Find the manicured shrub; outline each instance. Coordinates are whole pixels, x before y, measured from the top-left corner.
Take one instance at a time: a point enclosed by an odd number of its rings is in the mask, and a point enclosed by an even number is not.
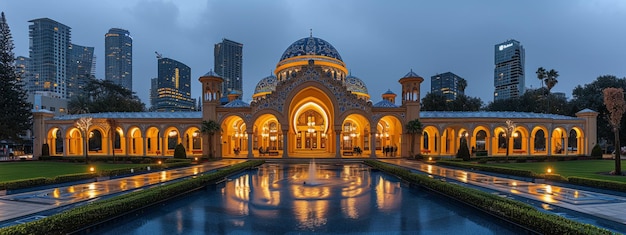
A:
[[[182,143],[178,143],[180,144],[176,145],[174,152],[174,158],[181,159],[185,159],[187,158],[186,153],[186,151]]]
[[[460,147],[457,152],[456,157],[459,158],[463,159],[465,161],[469,161],[470,159],[470,154],[469,149],[466,144],[465,141],[461,141]]]
[[[591,157],[599,158],[603,158],[602,157],[603,152],[601,147],[597,144],[592,148],[591,155]]]

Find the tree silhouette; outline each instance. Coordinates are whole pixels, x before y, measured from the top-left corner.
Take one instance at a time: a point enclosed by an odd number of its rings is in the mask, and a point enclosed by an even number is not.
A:
[[[623,113],[626,111],[626,102],[624,98],[623,88],[614,88],[610,87],[603,90],[604,99],[604,103],[609,113],[608,119],[614,133],[615,143],[615,175],[622,175],[621,166],[621,153],[619,133],[620,126]]]
[[[212,142],[213,144],[213,136],[221,130],[220,124],[213,120],[203,120],[201,126],[201,131],[203,134],[207,134],[209,138],[208,144],[209,152],[209,157],[212,158],[215,156],[213,149]]]
[[[27,100],[27,94],[23,87],[23,83],[15,65],[15,59],[12,51],[14,47],[9,27],[6,21],[4,12],[2,12],[0,19],[0,111],[0,140],[11,140],[15,142],[22,142],[21,134],[25,131],[31,128],[32,124],[31,117],[31,105]]]
[[[405,125],[406,133],[410,135],[411,135],[410,151],[410,155],[413,156],[415,155],[414,150],[415,140],[415,136],[421,134],[423,127],[422,123],[417,119],[415,119],[410,121]]]

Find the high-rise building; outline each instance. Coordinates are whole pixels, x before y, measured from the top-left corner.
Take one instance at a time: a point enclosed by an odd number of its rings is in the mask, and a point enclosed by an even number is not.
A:
[[[438,74],[431,77],[431,93],[438,94],[445,96],[446,100],[450,101],[455,100],[458,95],[464,95],[464,89],[467,84],[465,79],[451,72],[445,72],[447,73]]]
[[[151,102],[152,105],[151,110],[156,111],[190,111],[195,110],[195,99],[191,99],[191,89],[190,85],[191,81],[191,74],[190,67],[178,61],[168,58],[163,58],[159,56],[158,63],[158,75],[156,83],[156,87],[154,87],[154,81],[152,81],[152,87],[151,96],[156,95],[156,97]]]
[[[29,51],[30,63],[29,70],[32,77],[26,86],[29,93],[38,93],[54,97],[65,99],[67,98],[67,71],[68,51],[70,46],[71,28],[54,20],[47,18],[42,18],[38,19],[30,20],[29,31]]]
[[[222,85],[222,94],[224,98],[233,91],[237,92],[241,98],[243,94],[242,83],[243,83],[242,70],[242,52],[243,44],[227,39],[222,39],[224,40],[220,43],[215,44],[214,51],[214,71],[224,79],[224,83]]]
[[[19,75],[18,79],[22,84],[24,87],[25,90],[27,85],[31,78],[29,70],[28,71],[30,64],[30,58],[22,56],[17,56],[15,62],[16,68]]]
[[[111,28],[105,35],[105,79],[111,81],[116,84],[126,88],[132,91],[132,38],[127,30],[116,28]]]
[[[499,100],[517,97],[521,96],[524,92],[525,88],[525,51],[522,45],[516,40],[511,39],[503,43],[494,45],[495,51],[494,87],[495,85],[494,100]]]
[[[94,52],[94,47],[87,47],[74,44],[70,44],[69,54],[69,58],[67,72],[67,98],[70,99],[81,94],[92,76]]]

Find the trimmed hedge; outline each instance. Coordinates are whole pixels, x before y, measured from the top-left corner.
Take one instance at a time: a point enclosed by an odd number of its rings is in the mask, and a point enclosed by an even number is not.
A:
[[[577,177],[571,176],[573,177],[568,177],[567,180],[571,183],[579,185],[599,188],[618,191],[625,192],[626,192],[626,183],[624,183],[613,181],[602,180],[585,178],[581,177]]]
[[[125,214],[163,201],[197,189],[204,187],[209,183],[221,180],[228,176],[244,169],[255,167],[264,163],[261,159],[238,164],[203,175],[170,184],[133,192],[71,209],[42,219],[27,223],[3,228],[0,228],[0,234],[10,235],[25,234],[64,234],[77,232],[89,226],[94,225]]]
[[[531,206],[517,201],[495,195],[475,189],[465,187],[458,185],[445,182],[423,175],[412,173],[409,170],[372,160],[366,160],[365,163],[371,166],[397,176],[411,183],[416,184],[446,195],[457,200],[478,208],[495,216],[500,217],[527,228],[531,228],[536,231],[543,234],[613,234],[611,231],[604,229],[570,220],[560,216],[552,214],[543,213]]]

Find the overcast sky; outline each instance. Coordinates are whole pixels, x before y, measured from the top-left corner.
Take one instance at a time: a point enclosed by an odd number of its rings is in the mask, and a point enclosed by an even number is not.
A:
[[[191,66],[192,80],[192,98],[200,97],[201,86],[197,79],[213,68],[213,46],[224,38],[243,43],[243,57],[244,101],[249,102],[257,82],[272,72],[285,49],[292,43],[309,35],[309,29],[313,29],[313,36],[326,40],[336,48],[352,74],[365,82],[374,103],[381,101],[381,94],[390,89],[397,94],[401,93],[398,80],[412,69],[426,80],[422,85],[422,98],[430,89],[430,77],[438,73],[452,72],[468,80],[467,95],[481,98],[485,104],[493,100],[494,45],[512,39],[519,40],[526,50],[526,87],[538,88],[541,84],[534,73],[539,66],[559,71],[559,82],[552,91],[565,92],[568,98],[576,85],[589,83],[601,75],[626,76],[626,0],[549,0],[510,1],[502,0],[482,1],[452,0],[430,1],[379,1],[357,0],[268,1],[134,0],[58,0],[54,1],[4,0],[0,2],[0,11],[4,11],[13,36],[16,56],[28,56],[28,20],[47,17],[71,27],[71,43],[94,47],[97,58],[97,78],[104,79],[104,35],[112,27],[128,29],[133,37],[133,89],[145,104],[149,105],[150,79],[157,76],[157,61],[154,51]]]

